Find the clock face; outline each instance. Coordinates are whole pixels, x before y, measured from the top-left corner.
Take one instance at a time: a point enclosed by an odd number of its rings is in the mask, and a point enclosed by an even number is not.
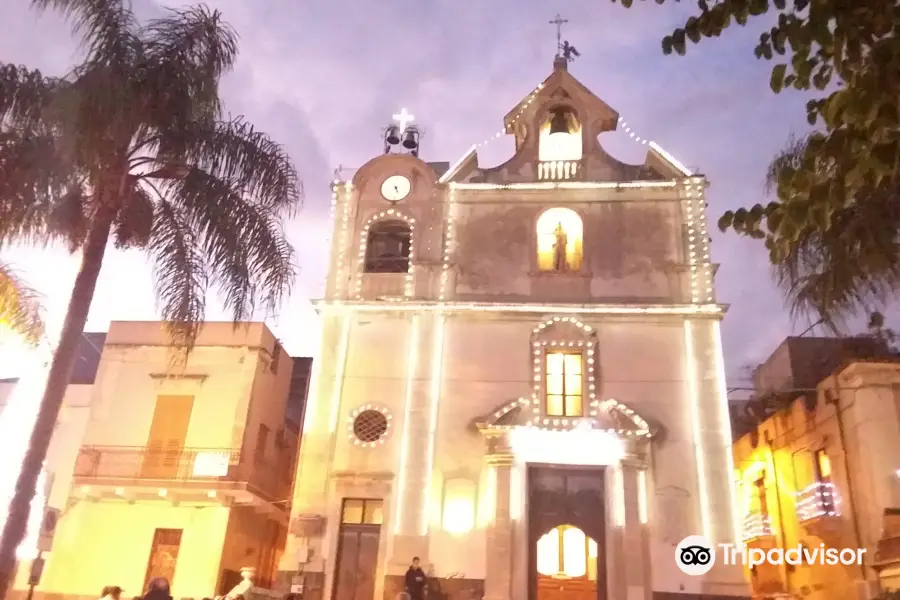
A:
[[[404,199],[409,193],[411,189],[411,184],[408,178],[401,175],[395,175],[387,178],[383,183],[381,188],[381,192],[385,199],[394,202]]]

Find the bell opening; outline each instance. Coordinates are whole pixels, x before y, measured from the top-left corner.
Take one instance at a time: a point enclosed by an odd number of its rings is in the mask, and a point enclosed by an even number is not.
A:
[[[550,128],[549,133],[550,135],[561,134],[567,134],[572,133],[573,129],[570,122],[569,112],[564,109],[555,109],[552,114],[550,120]]]
[[[539,161],[575,161],[582,159],[583,147],[582,126],[579,121],[574,110],[567,106],[553,107],[540,126]]]

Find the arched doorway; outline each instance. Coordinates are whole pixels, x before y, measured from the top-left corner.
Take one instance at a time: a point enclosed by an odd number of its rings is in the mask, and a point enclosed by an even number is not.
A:
[[[575,526],[566,524],[555,527],[540,537],[537,542],[536,552],[537,584],[537,600],[595,600],[597,596],[598,564],[599,555],[597,542]]]
[[[604,467],[529,465],[527,473],[529,549],[529,587],[528,600],[606,600],[604,471]]]

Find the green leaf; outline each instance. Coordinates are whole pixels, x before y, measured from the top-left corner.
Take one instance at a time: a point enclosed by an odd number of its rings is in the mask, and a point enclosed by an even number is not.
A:
[[[702,35],[699,28],[699,20],[695,17],[690,17],[686,23],[685,28],[686,35],[690,41],[694,43],[698,43],[701,39]]]
[[[671,36],[665,36],[662,41],[662,50],[663,54],[667,56],[672,54],[673,48],[673,41]]]
[[[682,56],[686,54],[686,35],[684,29],[676,29],[672,35],[672,44],[674,49],[676,53]]]
[[[783,90],[785,82],[785,76],[787,65],[783,64],[779,64],[773,68],[770,79],[770,87],[775,94],[779,93]]]
[[[724,232],[731,228],[733,224],[734,220],[734,211],[727,211],[720,217],[717,224],[720,231]]]

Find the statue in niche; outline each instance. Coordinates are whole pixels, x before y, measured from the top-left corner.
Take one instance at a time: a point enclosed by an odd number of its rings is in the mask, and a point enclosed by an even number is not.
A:
[[[567,243],[568,242],[567,235],[563,226],[562,222],[559,222],[554,232],[555,240],[553,248],[554,252],[554,270],[559,271],[564,271],[568,270]]]

